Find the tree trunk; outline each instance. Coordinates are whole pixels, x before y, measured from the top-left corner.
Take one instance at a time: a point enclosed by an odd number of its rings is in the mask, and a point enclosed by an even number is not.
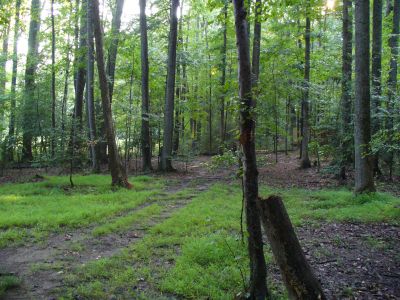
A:
[[[355,192],[358,193],[375,191],[373,176],[373,168],[370,150],[371,133],[370,122],[370,72],[369,68],[370,52],[370,32],[369,28],[370,12],[369,1],[361,0],[355,0],[355,80],[355,169]]]
[[[92,170],[96,172],[100,171],[100,167],[98,163],[97,154],[96,137],[97,139],[96,130],[94,98],[94,48],[93,25],[91,22],[93,10],[92,5],[90,0],[87,3],[87,83],[86,87],[87,97],[86,101],[88,126],[89,130],[89,139],[90,153],[92,164]]]
[[[289,297],[291,299],[307,300],[326,299],[319,282],[307,261],[301,247],[281,198],[277,196],[272,196],[267,199],[260,199],[259,204],[261,208],[261,217],[264,229],[269,240],[274,257],[280,269],[284,283],[288,291]]]
[[[149,71],[148,48],[147,28],[146,7],[146,0],[140,0],[140,22],[141,44],[141,76],[142,84],[141,88],[142,94],[142,105],[141,110],[142,116],[141,120],[142,156],[142,167],[143,171],[147,171],[152,170],[151,157],[152,159],[151,138],[149,116],[150,108],[149,85]]]
[[[10,23],[8,23],[4,28],[3,34],[2,55],[0,58],[0,97],[5,97],[7,77],[6,66],[6,65],[8,58],[8,47],[9,37],[10,27]],[[4,112],[3,107],[1,108],[2,112],[0,112],[1,116],[1,121],[3,120]],[[2,103],[4,101],[2,99],[1,101]],[[2,104],[1,106],[3,106],[3,103]]]
[[[224,4],[223,13],[224,17],[223,30],[223,43],[221,51],[222,56],[221,67],[221,76],[220,83],[221,87],[220,106],[220,138],[221,142],[220,149],[220,153],[224,152],[225,140],[225,95],[227,91],[226,86],[226,68],[227,62],[226,57],[227,53],[227,33],[228,11],[228,0],[224,0]]]
[[[372,135],[377,133],[380,128],[379,113],[379,108],[381,104],[381,87],[382,71],[381,67],[382,55],[382,8],[383,10],[382,0],[373,0],[373,21],[372,44],[372,87],[371,91],[372,93],[371,97],[372,103],[372,114],[371,118],[372,124],[371,128],[372,132]],[[380,175],[379,164],[379,154],[374,154],[373,161],[374,175]]]
[[[341,108],[341,124],[340,165],[340,172],[339,176],[341,180],[346,180],[346,169],[352,162],[352,138],[350,134],[353,131],[351,126],[352,112],[352,42],[352,35],[353,37],[352,28],[352,0],[344,0],[343,5],[343,22],[342,37],[343,41],[342,54],[342,85]]]
[[[34,94],[36,85],[35,80],[38,62],[38,51],[39,41],[38,36],[40,28],[40,19],[41,5],[40,0],[31,0],[31,16],[29,28],[28,47],[28,51],[26,63],[25,78],[25,83],[23,111],[23,120],[22,124],[23,130],[23,138],[22,161],[29,162],[33,160],[32,147],[32,141],[34,133],[32,123],[32,114],[33,116],[35,111]]]
[[[261,22],[262,4],[261,0],[256,0],[255,4],[254,29],[253,46],[252,67],[252,73],[253,87],[257,86],[259,78],[260,60],[260,54],[261,32]]]
[[[15,129],[16,107],[16,92],[18,60],[18,40],[20,25],[20,14],[21,0],[16,0],[15,15],[14,32],[13,43],[13,47],[12,68],[11,91],[10,111],[9,130],[8,134],[7,151],[7,161],[13,161],[13,156],[14,152],[13,150],[15,146]]]
[[[81,6],[80,15],[79,44],[75,51],[75,63],[74,61],[75,73],[74,75],[75,79],[75,102],[72,125],[71,142],[73,138],[75,140],[74,147],[80,150],[81,146],[81,142],[80,142],[82,131],[83,126],[82,122],[83,116],[83,100],[84,92],[86,81],[86,65],[85,61],[87,48],[86,34],[87,36],[87,18],[86,14],[87,0],[83,0]],[[77,6],[77,13],[79,10]]]
[[[172,155],[172,145],[174,121],[174,105],[175,85],[176,63],[177,35],[177,27],[178,23],[177,16],[177,9],[179,5],[179,0],[171,0],[170,19],[170,25],[168,57],[168,69],[167,73],[166,96],[164,118],[164,131],[163,146],[161,158],[161,170],[166,171],[172,171],[173,169],[171,161]]]
[[[56,115],[55,117],[56,111],[56,85],[55,62],[55,29],[54,6],[54,0],[52,0],[51,3],[51,25],[52,31],[51,54],[51,58],[52,62],[51,71],[51,97],[52,101],[51,108],[51,125],[52,129],[51,136],[51,155],[53,159],[55,155],[56,143]]]
[[[113,13],[111,33],[111,43],[108,51],[107,70],[106,70],[108,77],[108,85],[110,102],[112,102],[114,86],[115,73],[117,53],[118,49],[119,39],[119,35],[121,23],[121,18],[124,4],[124,0],[116,0],[115,10]]]
[[[389,74],[388,79],[388,110],[387,127],[389,135],[388,138],[388,145],[393,146],[395,132],[394,126],[395,106],[397,87],[397,73],[398,75],[397,67],[399,51],[398,49],[399,31],[400,9],[400,2],[395,0],[393,7],[393,16],[392,31],[391,35],[389,39],[389,46],[391,51],[390,66]],[[389,175],[392,180],[392,172],[393,166],[394,154],[392,148],[388,152],[388,158],[386,159],[390,170]]]
[[[311,37],[311,33],[310,32],[311,28],[309,13],[309,0],[307,3],[307,12],[305,34],[305,57],[304,80],[304,89],[302,103],[301,107],[302,109],[302,130],[301,153],[301,158],[300,167],[304,169],[305,168],[310,168],[311,166],[309,155],[308,146],[310,137],[309,118],[309,97],[310,75],[310,55],[311,45],[310,41]]]
[[[112,182],[112,186],[120,186],[128,188],[132,187],[128,180],[126,172],[122,165],[120,157],[118,152],[112,116],[112,112],[105,69],[103,47],[103,34],[99,14],[99,5],[98,0],[93,0],[92,13],[94,34],[96,45],[96,54],[100,88],[102,102],[103,116],[106,129],[107,143],[109,151],[109,167],[111,172]]]
[[[263,246],[260,219],[259,213],[257,208],[258,188],[258,174],[255,147],[255,121],[253,118],[253,111],[256,104],[252,97],[251,66],[247,23],[246,18],[247,13],[245,7],[244,0],[234,0],[235,24],[239,66],[239,87],[240,115],[241,119],[240,124],[240,141],[243,151],[244,156],[243,163],[243,178],[246,216],[246,220],[248,235],[248,247],[250,262],[250,299],[256,299],[263,300],[268,296],[268,292],[266,284],[266,265],[263,250]]]

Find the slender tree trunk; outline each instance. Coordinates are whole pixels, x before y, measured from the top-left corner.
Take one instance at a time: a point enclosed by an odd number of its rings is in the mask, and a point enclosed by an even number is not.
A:
[[[142,102],[141,111],[142,115],[141,122],[142,154],[142,167],[143,171],[152,170],[151,157],[152,159],[151,138],[149,116],[150,108],[149,85],[149,71],[148,48],[147,28],[146,7],[146,0],[140,0],[140,21],[141,43],[141,76],[142,84],[141,88],[142,94]]]
[[[52,64],[51,71],[51,96],[52,100],[51,109],[51,125],[52,129],[51,136],[51,155],[54,159],[55,154],[56,144],[56,115],[55,117],[56,109],[56,85],[55,62],[55,48],[56,50],[55,42],[56,44],[55,37],[55,28],[54,5],[54,0],[52,0],[51,3],[51,26],[52,30],[51,55]]]
[[[112,116],[111,102],[110,101],[106,74],[104,61],[103,44],[103,34],[99,14],[99,5],[98,0],[93,0],[92,5],[92,20],[96,45],[96,52],[97,64],[101,94],[103,114],[106,130],[107,141],[109,152],[109,166],[111,173],[112,181],[112,185],[120,186],[128,188],[131,188],[131,184],[129,183],[125,169],[122,165],[117,146]]]
[[[394,141],[393,140],[395,132],[394,129],[395,102],[397,88],[397,76],[398,74],[397,67],[399,52],[398,48],[399,46],[398,39],[399,41],[399,31],[400,9],[400,4],[398,0],[395,0],[393,7],[393,16],[392,31],[391,35],[389,39],[389,45],[391,53],[390,63],[390,67],[388,79],[388,110],[387,127],[389,134],[389,138],[388,143],[392,146]],[[389,166],[390,171],[389,175],[392,180],[392,174],[394,155],[392,148],[388,153],[388,157],[387,162]]]
[[[31,0],[31,18],[29,28],[28,47],[28,51],[26,64],[25,77],[24,106],[23,111],[23,120],[22,124],[23,130],[23,138],[22,161],[29,162],[33,160],[32,147],[33,132],[32,127],[32,114],[33,116],[35,111],[34,94],[36,85],[35,80],[38,62],[38,51],[39,41],[38,36],[40,28],[40,19],[41,5],[40,0]]]
[[[382,59],[382,11],[383,7],[382,0],[373,0],[373,21],[372,44],[372,86],[371,93],[372,91],[371,100],[372,107],[371,116],[372,125],[371,127],[372,135],[377,133],[380,129],[379,112],[379,108],[381,104],[381,100],[382,88],[381,89],[382,71],[381,63]],[[374,155],[373,160],[374,175],[380,175],[379,162],[379,155],[378,153]]]
[[[255,121],[253,118],[253,111],[256,104],[252,97],[251,66],[247,23],[246,18],[246,12],[244,0],[234,0],[235,23],[239,65],[239,95],[241,108],[240,113],[241,120],[240,125],[240,141],[243,151],[244,156],[243,163],[243,173],[244,191],[248,237],[248,248],[250,260],[250,299],[255,299],[264,300],[268,294],[266,283],[266,265],[263,250],[262,236],[259,212],[257,208],[258,190],[258,175],[255,146]]]
[[[81,135],[83,126],[82,122],[83,116],[83,100],[84,92],[86,81],[86,65],[85,61],[87,48],[87,43],[86,39],[87,33],[87,18],[86,14],[87,0],[82,0],[81,10],[79,36],[79,45],[75,52],[75,60],[74,64],[75,68],[75,104],[73,118],[73,128],[75,128],[73,136],[74,140],[80,140]],[[80,149],[80,142],[75,147]]]
[[[221,139],[220,153],[222,153],[224,149],[225,145],[225,95],[227,90],[226,87],[226,68],[227,62],[226,58],[227,52],[227,34],[228,12],[228,0],[224,0],[224,4],[223,13],[224,17],[223,30],[223,43],[221,51],[222,58],[221,65],[221,76],[220,83],[221,87],[220,106],[220,141]]]
[[[167,86],[166,84],[166,97],[164,119],[164,129],[163,148],[161,158],[161,170],[166,171],[172,171],[173,169],[171,161],[172,155],[172,142],[173,136],[174,114],[174,105],[175,85],[176,63],[177,35],[177,27],[178,23],[177,16],[177,9],[179,5],[179,0],[171,0],[170,19],[170,25],[168,57]]]
[[[106,70],[108,77],[108,87],[110,96],[110,101],[112,102],[114,86],[115,73],[117,53],[118,49],[120,29],[121,23],[121,18],[124,4],[124,0],[115,0],[115,10],[113,13],[111,33],[111,43],[108,52],[107,68]]]
[[[309,13],[309,6],[310,4],[308,0],[307,5],[307,12],[305,34],[305,57],[304,80],[304,89],[302,103],[302,133],[301,154],[301,158],[300,167],[304,169],[311,167],[309,156],[308,146],[310,137],[309,116],[309,98],[310,76],[310,68],[311,36],[311,27]]]
[[[183,80],[181,74],[182,66],[183,44],[183,0],[182,0],[180,4],[180,17],[178,23],[177,52],[177,63],[176,70],[177,68],[176,79],[176,85],[175,89],[176,93],[175,110],[174,129],[173,138],[173,149],[172,151],[173,155],[177,155],[179,149],[181,126],[182,126],[181,119],[181,108],[182,86]]]
[[[253,86],[256,87],[258,83],[259,78],[260,60],[260,55],[261,33],[261,22],[262,4],[261,0],[256,0],[255,5],[255,11],[254,30],[253,45],[252,68],[252,78]]]
[[[0,58],[0,97],[4,97],[6,93],[5,94],[6,89],[7,75],[6,68],[6,64],[8,60],[8,41],[9,43],[10,22],[5,27],[3,33],[2,54]],[[4,115],[3,108],[1,108],[2,112],[0,112],[1,116],[1,122],[3,119]],[[1,103],[1,106],[3,106],[3,103]]]
[[[355,166],[355,192],[358,193],[375,191],[373,176],[373,168],[370,150],[371,132],[370,123],[371,119],[370,114],[370,72],[369,68],[370,52],[370,12],[369,1],[361,0],[355,0],[355,78]]]
[[[70,57],[71,51],[71,46],[69,43],[66,58],[65,71],[64,86],[62,102],[61,109],[61,142],[60,147],[62,155],[65,151],[65,123],[67,107],[67,102],[68,98],[70,69],[71,61]],[[70,42],[70,37],[68,34],[68,42]]]
[[[10,114],[9,127],[7,147],[7,161],[13,161],[13,157],[14,151],[13,151],[15,144],[15,129],[16,107],[16,92],[18,60],[18,39],[20,27],[20,14],[21,0],[16,0],[15,13],[14,33],[13,42],[13,47],[12,68],[11,89]]]
[[[92,164],[92,170],[96,172],[100,171],[97,156],[96,137],[97,139],[96,132],[95,112],[94,101],[94,47],[93,26],[91,22],[93,10],[92,5],[90,0],[87,3],[87,82],[86,89],[87,95],[86,99],[87,105],[87,116],[89,132],[89,137],[90,153]]]
[[[340,161],[340,173],[339,175],[341,180],[346,180],[346,169],[353,161],[352,151],[353,145],[351,133],[353,129],[351,125],[352,113],[352,51],[353,45],[352,38],[353,40],[352,23],[352,0],[343,0],[343,22],[342,37],[343,41],[342,54],[342,85],[341,108],[341,139],[340,150],[341,154]]]

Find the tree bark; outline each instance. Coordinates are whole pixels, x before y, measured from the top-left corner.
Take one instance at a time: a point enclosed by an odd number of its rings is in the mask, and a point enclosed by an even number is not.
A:
[[[122,165],[120,157],[118,152],[112,116],[112,111],[109,96],[108,86],[104,62],[103,43],[103,35],[99,13],[99,5],[98,0],[93,0],[92,5],[92,19],[96,48],[96,55],[98,72],[101,95],[102,102],[103,116],[106,129],[107,142],[109,153],[109,167],[111,172],[112,182],[112,186],[119,186],[127,188],[131,188],[132,187],[128,180],[126,172]]]
[[[371,115],[372,126],[371,127],[372,135],[377,133],[380,127],[379,114],[379,108],[381,104],[381,98],[382,90],[381,92],[382,69],[381,65],[382,57],[382,11],[383,7],[382,0],[374,0],[373,5],[373,21],[372,44],[372,87],[371,91],[372,93],[371,97],[372,105],[372,117]],[[374,154],[373,160],[374,174],[380,174],[379,163],[379,154]]]
[[[20,14],[21,0],[16,0],[15,13],[14,33],[13,42],[13,46],[12,69],[11,88],[10,113],[9,128],[7,146],[7,161],[13,161],[13,157],[14,151],[13,151],[15,144],[15,129],[16,107],[16,90],[18,67],[18,39],[20,27]]]
[[[223,13],[224,17],[223,30],[223,43],[221,51],[222,58],[221,65],[221,76],[220,83],[221,87],[220,106],[220,141],[221,139],[220,153],[222,153],[224,149],[225,143],[225,95],[227,90],[225,84],[226,86],[226,68],[227,62],[226,57],[227,53],[227,33],[228,11],[228,0],[224,0],[224,4]]]
[[[41,5],[40,0],[31,0],[31,16],[29,28],[28,47],[25,75],[25,83],[23,111],[23,120],[22,124],[23,130],[23,138],[22,161],[29,162],[33,160],[32,147],[32,141],[34,133],[32,126],[32,114],[33,116],[35,111],[34,94],[36,85],[35,80],[38,62],[38,49],[39,43],[38,36],[40,28],[40,19]]]
[[[98,173],[100,167],[98,163],[97,154],[97,149],[96,142],[97,137],[96,130],[95,114],[94,99],[94,49],[93,24],[91,22],[93,10],[92,4],[90,0],[87,3],[87,82],[86,89],[87,95],[86,100],[87,116],[89,132],[89,143],[90,153],[92,164],[92,170]]]
[[[106,70],[108,77],[108,86],[110,98],[110,102],[112,102],[114,86],[115,73],[117,53],[118,51],[119,37],[121,22],[121,18],[124,4],[124,0],[116,0],[115,10],[113,13],[111,33],[111,43],[108,52],[107,68]]]
[[[301,154],[301,158],[300,167],[304,169],[305,168],[310,168],[311,166],[309,155],[308,147],[310,135],[309,120],[309,97],[310,75],[310,68],[311,36],[311,28],[309,13],[309,0],[307,3],[307,14],[306,18],[305,39],[305,57],[304,80],[304,89],[302,102],[301,106],[302,110],[302,133]]]
[[[343,41],[342,54],[342,81],[341,112],[341,123],[340,164],[340,173],[339,175],[341,180],[346,180],[346,169],[352,162],[352,138],[349,134],[353,131],[351,127],[352,111],[352,52],[353,44],[352,40],[353,36],[352,27],[352,0],[343,0],[343,22],[342,37]]]
[[[80,138],[83,126],[82,122],[83,116],[83,101],[84,91],[86,83],[86,65],[85,61],[87,48],[86,49],[87,43],[86,39],[87,33],[87,18],[86,14],[87,0],[83,0],[82,3],[80,12],[81,12],[80,22],[79,37],[79,43],[78,48],[75,49],[75,60],[74,64],[75,68],[75,103],[73,117],[73,128],[75,128],[74,133],[72,138],[76,139],[78,137]],[[80,148],[80,142],[79,145],[75,145],[76,148]],[[78,6],[76,11],[79,11]]]
[[[281,198],[277,196],[272,196],[267,199],[260,199],[259,204],[261,208],[261,217],[264,229],[267,235],[275,259],[280,269],[284,283],[288,291],[289,297],[291,299],[307,300],[326,299],[319,282],[307,261],[301,247]]]
[[[257,208],[258,188],[258,174],[255,147],[255,121],[253,118],[253,111],[256,104],[252,97],[251,69],[248,30],[246,18],[247,13],[245,7],[244,0],[233,0],[234,8],[236,35],[238,54],[240,117],[240,141],[244,155],[243,164],[243,175],[244,189],[246,220],[248,235],[248,249],[250,261],[250,299],[258,299],[263,300],[268,296],[268,292],[266,282],[266,265],[263,250],[260,216]]]
[[[141,110],[142,116],[141,120],[142,156],[142,167],[143,171],[147,171],[152,170],[151,157],[152,159],[151,138],[149,116],[150,108],[149,85],[149,71],[148,48],[147,26],[146,7],[146,0],[140,0],[140,22],[141,44],[141,76],[142,84],[141,88],[142,94],[142,103]]]
[[[259,78],[260,60],[260,55],[261,33],[261,22],[262,4],[261,0],[256,0],[255,5],[255,11],[254,30],[253,45],[252,68],[252,73],[253,87],[257,86]]]
[[[54,5],[54,0],[52,0],[51,3],[51,25],[52,31],[51,54],[51,58],[52,62],[51,71],[51,97],[52,101],[51,108],[51,125],[52,129],[51,136],[51,155],[54,159],[55,154],[56,144],[56,115],[55,117],[56,109],[56,85],[55,62],[55,48],[56,50],[55,41],[55,28]]]
[[[369,1],[361,0],[355,0],[355,192],[358,193],[375,191],[373,176],[373,166],[370,152],[371,130],[370,125],[371,120],[370,113],[370,62],[369,64],[370,56],[370,12]]]
[[[172,142],[173,138],[174,116],[174,104],[175,86],[176,64],[177,33],[177,27],[178,23],[177,16],[177,9],[179,5],[179,0],[171,0],[170,19],[169,48],[168,46],[168,69],[167,73],[166,96],[164,118],[164,129],[163,146],[161,158],[161,170],[166,171],[172,171],[173,169],[171,160],[172,156]]]
[[[397,67],[399,51],[398,49],[399,31],[400,9],[400,4],[398,0],[394,0],[393,13],[392,30],[391,35],[389,39],[389,45],[391,53],[390,63],[390,67],[388,79],[388,110],[387,127],[389,135],[388,140],[389,145],[393,146],[393,137],[395,133],[394,125],[395,107],[395,101],[397,89],[397,78],[398,72]],[[388,158],[386,159],[389,166],[390,171],[389,175],[392,180],[392,172],[393,166],[394,154],[392,148],[388,152]]]

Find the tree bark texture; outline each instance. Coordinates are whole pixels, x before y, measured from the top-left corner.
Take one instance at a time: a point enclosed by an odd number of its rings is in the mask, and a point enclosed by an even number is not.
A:
[[[371,130],[370,101],[370,21],[370,12],[369,1],[361,0],[355,0],[355,192],[358,193],[375,191],[373,176],[373,164],[370,152]]]
[[[149,114],[150,110],[149,82],[149,70],[148,47],[147,25],[146,8],[146,0],[140,0],[140,22],[141,44],[141,79],[142,83],[141,88],[142,96],[141,117],[142,159],[142,167],[143,171],[152,170],[151,157],[152,159],[151,139]]]
[[[166,171],[173,171],[172,162],[173,131],[174,125],[174,106],[175,86],[176,64],[177,36],[177,27],[178,23],[177,14],[177,9],[179,5],[179,0],[171,0],[170,19],[170,31],[169,35],[168,58],[167,83],[166,84],[166,94],[164,118],[164,129],[163,146],[161,158],[161,170]]]
[[[111,102],[110,101],[104,60],[103,45],[103,35],[99,13],[99,5],[98,0],[91,0],[93,5],[92,18],[96,48],[96,56],[99,80],[101,94],[103,114],[104,121],[106,130],[107,142],[109,153],[109,166],[111,174],[113,186],[120,186],[128,188],[132,187],[128,180],[126,172],[122,165],[117,146],[112,116]]]
[[[267,235],[275,259],[280,269],[284,283],[288,291],[289,299],[309,300],[326,299],[319,282],[307,261],[290,220],[281,198],[277,196],[272,196],[267,199],[260,199],[259,204],[261,211],[261,217],[264,229]]]
[[[263,300],[268,296],[268,292],[266,282],[266,266],[263,249],[261,226],[259,212],[257,207],[258,189],[258,174],[255,147],[255,121],[253,117],[254,109],[256,104],[252,97],[252,92],[251,69],[248,30],[246,18],[246,10],[244,0],[233,0],[234,6],[236,37],[238,53],[240,114],[240,141],[244,155],[243,162],[243,175],[246,219],[248,238],[248,249],[250,261],[250,298]]]
[[[23,138],[22,161],[29,162],[33,160],[32,147],[32,141],[34,133],[32,122],[32,116],[35,112],[35,107],[34,94],[36,85],[35,80],[38,62],[38,49],[39,43],[38,36],[40,28],[40,19],[41,5],[40,0],[31,0],[31,7],[28,43],[28,49],[25,73],[25,83],[23,111],[23,119],[22,123],[23,131]]]

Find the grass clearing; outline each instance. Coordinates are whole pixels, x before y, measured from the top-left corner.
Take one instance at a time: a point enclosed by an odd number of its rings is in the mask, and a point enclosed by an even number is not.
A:
[[[232,186],[217,184],[195,196],[194,190],[186,189],[173,193],[162,192],[163,182],[149,177],[136,177],[131,179],[136,189],[130,191],[119,189],[114,191],[110,188],[108,176],[93,175],[74,178],[79,189],[65,191],[65,186],[68,182],[68,177],[49,177],[44,182],[3,186],[0,191],[0,245],[25,241],[29,238],[39,239],[54,231],[96,225],[91,233],[95,237],[129,230],[135,224],[141,224],[161,213],[164,207],[170,203],[178,203],[180,199],[194,198],[189,204],[173,213],[168,219],[150,228],[144,238],[131,245],[112,257],[94,260],[73,270],[66,270],[64,280],[69,288],[58,291],[63,299],[108,299],[112,298],[159,299],[170,293],[190,299],[231,299],[244,290],[248,277],[247,245],[242,242],[240,231],[241,190],[239,185]],[[328,222],[382,222],[393,224],[400,224],[400,199],[386,194],[375,194],[355,196],[349,190],[335,190],[308,191],[300,189],[283,190],[274,188],[261,187],[260,194],[266,197],[271,194],[282,195],[292,221],[297,226],[313,223]],[[269,283],[275,299],[287,299],[284,288]],[[33,269],[44,269],[51,266],[34,264]],[[141,209],[128,214],[123,213],[144,204]],[[266,249],[266,260],[273,261],[270,252]],[[90,192],[81,194],[82,187],[90,187]],[[83,245],[77,244],[71,248],[80,250]]]
[[[162,191],[163,183],[156,179],[145,176],[134,177],[130,179],[134,186],[132,190],[110,188],[109,176],[97,175],[75,176],[74,180],[76,187],[71,189],[68,185],[70,179],[66,176],[56,177],[48,177],[44,182],[16,184],[7,184],[0,187],[0,248],[15,244],[21,243],[29,239],[39,240],[44,238],[51,232],[67,229],[80,228],[112,217],[120,213],[134,208],[148,201]],[[87,193],[82,193],[83,188]]]
[[[119,254],[110,258],[94,261],[70,274],[66,278],[70,288],[67,292],[63,291],[64,299],[79,297],[86,299],[135,298],[142,299],[159,299],[170,293],[190,299],[232,299],[235,295],[244,290],[244,286],[248,279],[247,267],[248,263],[246,245],[242,243],[240,236],[241,189],[237,186],[229,187],[216,184],[206,192],[198,194],[192,202],[163,222],[151,228],[149,233],[139,242],[125,249]],[[327,190],[320,191],[290,190],[285,191],[262,187],[261,194],[266,196],[273,193],[282,195],[291,218],[297,226],[311,222],[328,221],[374,222],[383,221],[395,224],[399,223],[398,207],[400,199],[384,194],[363,195],[356,197],[350,191],[342,190],[337,191]],[[283,286],[274,286],[270,283],[274,299],[287,299]],[[146,291],[158,291],[153,294],[144,295],[141,289],[146,282]],[[267,248],[266,257],[269,262],[273,259]]]

